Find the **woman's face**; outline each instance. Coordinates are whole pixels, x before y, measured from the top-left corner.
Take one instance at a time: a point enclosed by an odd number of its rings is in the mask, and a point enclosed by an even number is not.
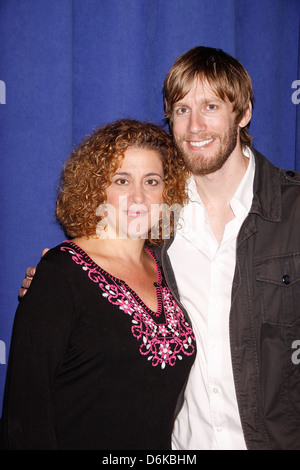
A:
[[[147,238],[149,229],[155,225],[158,221],[160,212],[159,206],[163,204],[164,176],[162,158],[160,154],[155,150],[140,148],[129,148],[125,153],[121,167],[117,169],[111,179],[111,183],[106,192],[107,199],[105,204],[107,216],[106,217],[107,229],[105,238],[112,236],[115,238]]]

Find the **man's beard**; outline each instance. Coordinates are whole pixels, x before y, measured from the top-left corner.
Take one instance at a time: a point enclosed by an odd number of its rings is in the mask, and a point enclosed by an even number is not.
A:
[[[206,175],[217,171],[221,169],[232,153],[236,146],[238,137],[238,125],[233,125],[220,141],[220,146],[218,151],[214,156],[206,157],[201,153],[192,155],[192,151],[188,153],[184,148],[182,142],[176,141],[177,146],[182,154],[186,166],[189,171],[193,174],[197,176]],[[217,135],[210,135],[210,138],[221,137]],[[202,135],[200,139],[203,139]]]

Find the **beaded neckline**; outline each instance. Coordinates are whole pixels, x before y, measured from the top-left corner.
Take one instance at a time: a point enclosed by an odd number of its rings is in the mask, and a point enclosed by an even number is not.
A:
[[[104,274],[118,284],[124,285],[125,288],[130,291],[130,292],[138,303],[140,303],[147,312],[158,317],[161,315],[163,308],[161,287],[162,289],[162,275],[155,256],[147,247],[144,247],[153,260],[156,268],[157,278],[154,284],[156,291],[157,306],[157,310],[155,311],[148,307],[136,292],[123,280],[113,275],[107,271],[99,265],[82,249],[78,245],[72,241],[66,240],[64,243],[68,244],[81,254],[87,261],[88,259],[88,264],[94,268],[97,271]]]
[[[156,287],[158,307],[157,312],[153,312],[127,284],[109,273],[98,265],[77,245],[71,241],[67,241],[61,245],[60,250],[69,252],[73,260],[87,275],[90,280],[98,285],[104,298],[131,318],[131,333],[139,343],[139,351],[154,367],[159,366],[164,369],[168,366],[173,366],[185,356],[192,356],[195,351],[195,337],[192,329],[180,308],[176,303],[169,289],[163,282],[163,278],[157,262],[151,251],[149,253],[156,263],[157,275]],[[162,312],[164,313],[158,318]]]

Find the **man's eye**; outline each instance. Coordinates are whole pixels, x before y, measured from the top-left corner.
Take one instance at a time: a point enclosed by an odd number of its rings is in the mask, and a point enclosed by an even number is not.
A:
[[[181,108],[177,108],[176,113],[180,115],[188,113],[188,108],[184,107],[179,107]]]
[[[208,103],[207,108],[209,111],[213,111],[218,107],[214,104],[209,104]]]

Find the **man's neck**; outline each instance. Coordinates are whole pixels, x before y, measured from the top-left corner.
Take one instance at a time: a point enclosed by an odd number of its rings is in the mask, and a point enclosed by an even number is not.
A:
[[[213,232],[218,242],[221,242],[226,224],[235,217],[230,206],[231,200],[235,193],[246,172],[249,163],[249,159],[243,155],[242,151],[238,152],[233,152],[227,161],[220,170],[208,175],[194,175],[196,185],[198,193],[202,201],[206,208]]]

